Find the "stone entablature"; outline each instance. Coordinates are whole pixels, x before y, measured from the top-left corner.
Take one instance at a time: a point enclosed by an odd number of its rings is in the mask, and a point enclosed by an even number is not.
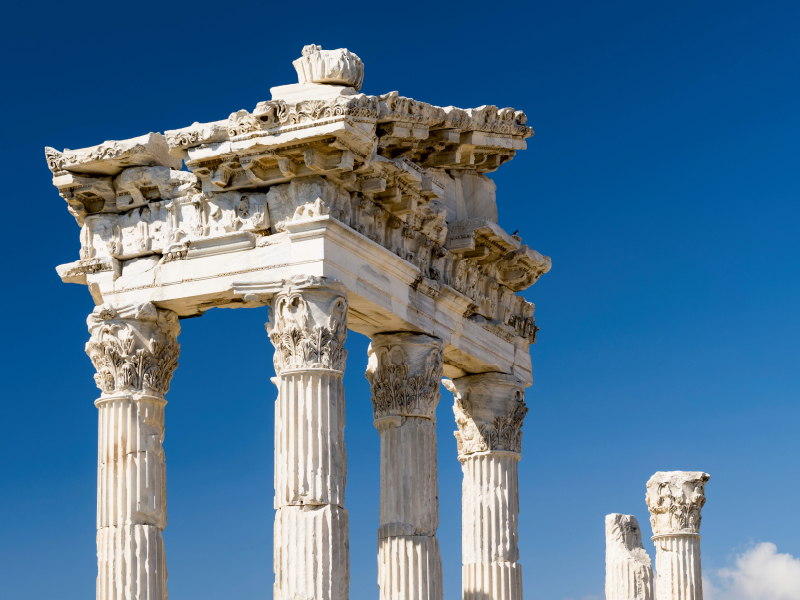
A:
[[[356,93],[364,67],[353,53],[307,47],[297,70],[313,74],[303,83],[273,88],[273,99],[259,103],[252,113],[238,110],[225,120],[103,144],[79,150],[45,150],[57,188],[82,227],[80,260],[58,267],[64,281],[83,283],[103,272],[114,282],[121,276],[125,262],[149,256],[157,260],[154,266],[220,252],[246,252],[281,241],[275,237],[295,222],[329,216],[419,269],[411,288],[436,300],[447,288],[466,301],[461,317],[478,319],[482,328],[510,342],[517,336],[532,344],[536,336],[533,305],[516,295],[550,269],[550,260],[498,227],[494,184],[485,176],[525,146],[525,139],[533,133],[523,112],[486,106],[475,109],[443,108],[399,96],[396,92],[375,96]],[[343,85],[312,83],[333,80]],[[180,171],[182,158],[190,172]]]

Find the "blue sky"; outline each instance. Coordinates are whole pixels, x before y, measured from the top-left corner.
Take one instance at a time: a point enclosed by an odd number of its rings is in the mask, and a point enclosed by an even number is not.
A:
[[[528,391],[521,477],[520,538],[526,597],[558,600],[603,597],[605,514],[634,513],[648,532],[644,482],[657,470],[703,470],[711,474],[703,522],[703,566],[720,599],[754,597],[739,583],[747,566],[786,553],[789,566],[800,554],[800,442],[799,295],[800,153],[800,3],[730,2],[589,2],[372,4],[168,3],[19,3],[5,10],[0,39],[4,66],[2,163],[5,167],[6,263],[2,299],[6,321],[2,354],[5,428],[0,441],[0,509],[6,516],[0,537],[0,595],[7,598],[84,599],[93,595],[95,572],[96,396],[92,367],[83,350],[91,299],[85,287],[60,283],[53,267],[78,258],[78,228],[51,183],[42,148],[76,148],[221,118],[269,98],[269,87],[296,81],[291,63],[305,44],[350,48],[367,65],[363,90],[371,95],[391,91],[442,106],[506,105],[525,110],[536,134],[518,156],[495,174],[501,225],[553,260],[553,269],[524,295],[537,305],[538,342],[532,349],[535,383]],[[215,310],[183,324],[181,358],[168,398],[166,442],[169,489],[169,524],[165,532],[171,596],[179,599],[272,598],[272,349],[264,329],[267,310]],[[376,539],[379,488],[378,435],[373,426],[365,371],[367,338],[350,333],[347,380],[348,505],[351,517],[351,598],[376,597]],[[453,435],[452,396],[444,390],[438,410],[440,523],[446,599],[460,598],[460,472]],[[800,597],[760,591],[760,600]]]

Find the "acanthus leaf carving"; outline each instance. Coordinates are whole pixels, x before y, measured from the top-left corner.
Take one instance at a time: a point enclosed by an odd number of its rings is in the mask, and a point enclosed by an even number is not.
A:
[[[273,318],[267,326],[269,336],[275,348],[274,359],[275,370],[278,375],[286,371],[298,369],[328,369],[344,373],[347,352],[344,348],[347,332],[347,300],[340,291],[330,290],[321,293],[325,298],[327,319],[313,311],[310,302],[320,298],[309,298],[309,292],[290,288],[288,292],[277,295],[273,303]],[[317,292],[314,296],[319,296],[321,292]],[[332,302],[326,302],[332,296]]]
[[[512,376],[495,373],[468,376],[452,380],[445,380],[444,384],[454,395],[454,413],[458,430],[455,434],[460,459],[475,453],[499,451],[521,454],[522,425],[529,408],[525,405],[523,384],[515,380]]]
[[[348,116],[362,118],[376,118],[378,114],[378,103],[376,98],[362,94],[358,94],[350,96],[341,96],[328,100],[306,100],[295,103],[290,103],[283,100],[261,101],[256,107],[253,113],[253,118],[259,120],[255,128],[268,129],[289,125],[294,125],[342,116]],[[252,130],[240,133],[230,135],[242,135]]]
[[[259,124],[255,116],[250,114],[247,110],[243,109],[233,113],[229,116],[228,132],[231,137],[240,136],[259,129]]]
[[[402,333],[376,335],[370,347],[370,361],[367,371],[367,376],[371,386],[374,417],[376,422],[389,417],[419,417],[435,420],[435,410],[440,397],[439,388],[443,371],[443,343],[436,338],[419,334]]]
[[[118,393],[142,393],[164,397],[169,389],[171,378],[178,365],[179,347],[177,336],[179,329],[176,313],[170,311],[157,309],[151,304],[129,306],[121,308],[106,304],[97,307],[87,320],[92,337],[86,345],[86,350],[97,372],[94,378],[99,389],[106,395]]]
[[[687,533],[688,534],[699,534],[702,517],[701,510],[705,503],[704,487],[710,476],[702,472],[692,472],[675,471],[671,472],[656,472],[647,483],[646,501],[651,517],[651,523],[654,535]]]

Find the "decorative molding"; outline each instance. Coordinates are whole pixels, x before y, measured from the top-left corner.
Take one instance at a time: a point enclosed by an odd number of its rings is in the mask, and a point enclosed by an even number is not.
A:
[[[55,184],[82,228],[80,259],[111,257],[122,262],[150,255],[161,256],[162,264],[193,257],[193,245],[241,231],[265,236],[281,232],[289,222],[327,214],[417,267],[420,273],[410,285],[420,294],[438,301],[462,294],[471,304],[464,317],[479,316],[484,330],[511,344],[519,338],[535,344],[537,329],[533,305],[517,294],[550,269],[551,261],[497,226],[494,183],[485,175],[526,144],[523,139],[533,134],[522,111],[492,106],[465,109],[436,106],[392,93],[375,96],[360,94],[339,84],[359,85],[364,70],[359,57],[344,49],[325,51],[310,45],[303,54],[301,83],[258,104],[253,111],[239,110],[225,119],[126,140],[112,141],[79,150],[44,149]],[[85,283],[90,265],[66,268],[66,281]],[[319,193],[311,193],[314,178],[325,179]],[[178,171],[183,157],[190,172]]]
[[[366,374],[371,386],[375,425],[383,419],[400,417],[420,417],[435,420],[435,410],[440,398],[439,388],[443,371],[443,341],[423,334],[399,333],[376,335],[370,344],[368,368]]]
[[[307,369],[328,369],[344,373],[347,354],[344,345],[347,334],[347,318],[348,304],[342,284],[315,277],[294,278],[272,300],[272,320],[266,325],[269,336],[275,348],[274,363],[277,376],[288,370]]]
[[[380,102],[380,120],[407,122],[422,124],[431,129],[457,129],[463,131],[478,131],[512,135],[526,138],[533,135],[533,130],[526,125],[527,119],[524,112],[509,108],[499,109],[495,106],[483,106],[473,109],[463,109],[452,107],[443,108],[401,96],[394,91],[377,97]]]
[[[455,434],[460,459],[477,453],[503,451],[517,454],[521,453],[522,424],[528,411],[524,398],[524,385],[512,376],[496,373],[488,373],[443,381],[446,388],[454,394],[454,413],[458,429]]]
[[[353,87],[356,91],[360,90],[364,75],[364,65],[359,57],[345,48],[333,50],[322,50],[321,46],[311,44],[303,48],[301,58],[292,62],[297,72],[299,84],[312,83],[338,85]]]
[[[671,472],[656,472],[647,483],[646,503],[651,516],[650,519],[654,536],[677,534],[699,534],[702,517],[701,510],[705,503],[704,486],[711,476],[702,472],[690,472],[675,471]]]
[[[240,129],[228,129],[232,137],[243,135],[257,129],[266,130],[286,125],[290,126],[344,116],[373,119],[377,118],[378,114],[377,100],[373,97],[362,94],[348,96],[340,96],[330,99],[305,100],[295,103],[278,100],[263,101],[258,103],[251,117],[253,121],[253,128],[245,131]],[[247,111],[240,111],[230,116],[230,123],[236,116],[236,123],[247,119]]]
[[[126,167],[162,165],[180,170],[180,160],[169,155],[166,139],[160,133],[152,133],[130,139],[107,141],[95,146],[78,150],[70,150],[66,149],[62,152],[50,147],[45,147],[45,154],[48,166],[55,175],[63,170],[79,173],[90,173],[98,175],[116,175]]]
[[[109,304],[99,306],[88,316],[87,323],[92,337],[86,345],[86,351],[97,371],[95,378],[96,383],[105,396],[122,393],[142,393],[164,397],[169,389],[171,378],[178,365],[179,347],[177,336],[180,330],[177,315],[171,311],[158,309],[151,303],[121,307],[115,307]]]

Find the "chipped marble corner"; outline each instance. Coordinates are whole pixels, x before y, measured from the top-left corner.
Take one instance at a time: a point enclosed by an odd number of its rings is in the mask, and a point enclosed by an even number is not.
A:
[[[311,44],[303,48],[301,57],[292,63],[297,72],[299,83],[314,83],[339,85],[353,87],[357,92],[361,88],[364,76],[364,65],[360,58],[355,54],[344,48],[335,50],[322,50],[321,46]]]

